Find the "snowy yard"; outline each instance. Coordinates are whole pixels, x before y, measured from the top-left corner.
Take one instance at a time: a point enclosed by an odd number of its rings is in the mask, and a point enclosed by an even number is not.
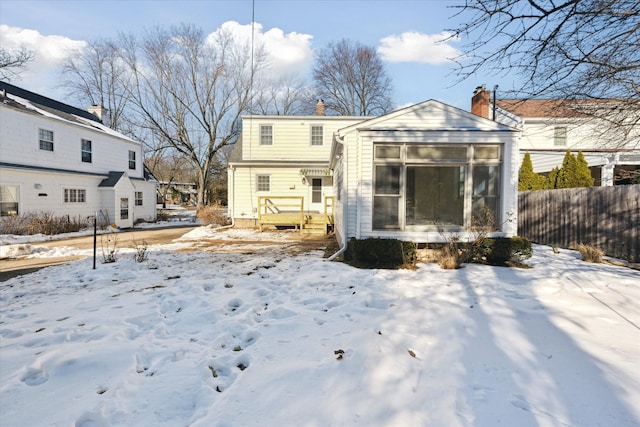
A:
[[[583,263],[574,251],[555,253],[549,247],[535,246],[530,270],[472,265],[459,270],[441,270],[436,264],[421,264],[416,271],[362,270],[323,260],[319,250],[294,256],[287,252],[289,234],[263,233],[262,239],[280,240],[279,244],[244,247],[232,242],[243,237],[235,229],[217,233],[216,238],[229,241],[229,245],[185,252],[211,231],[203,226],[170,245],[150,247],[149,261],[137,264],[130,253],[122,253],[116,264],[101,264],[93,271],[91,258],[38,271],[0,283],[0,423],[3,427],[42,426],[493,426],[640,426],[640,272],[628,268]],[[33,244],[35,256],[48,255]]]

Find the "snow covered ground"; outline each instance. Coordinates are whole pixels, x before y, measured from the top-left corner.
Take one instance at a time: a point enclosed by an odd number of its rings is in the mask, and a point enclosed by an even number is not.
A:
[[[136,263],[131,252],[123,252],[115,264],[101,264],[93,271],[91,258],[45,269],[0,283],[0,425],[5,426],[496,426],[640,426],[640,272],[628,268],[583,263],[577,253],[536,246],[529,270],[472,265],[459,270],[442,270],[435,264],[421,264],[416,271],[362,270],[323,260],[319,251],[292,256],[287,250],[293,235],[270,233],[244,235],[238,230],[215,231],[202,226],[170,245],[149,247],[149,261]],[[231,243],[223,247],[184,252],[212,234]],[[258,236],[280,244],[233,246],[235,240],[258,240]],[[32,244],[34,256],[48,255]]]

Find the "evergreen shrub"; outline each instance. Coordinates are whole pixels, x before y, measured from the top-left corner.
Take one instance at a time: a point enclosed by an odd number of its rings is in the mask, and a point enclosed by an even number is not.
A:
[[[395,239],[370,238],[362,240],[352,238],[349,242],[347,250],[344,257],[345,261],[354,266],[365,268],[384,268],[388,269],[407,268],[414,268],[416,263],[416,245],[411,242],[407,242]]]
[[[523,260],[532,257],[532,244],[528,239],[516,236],[511,238],[490,238],[485,240],[483,244],[483,255],[486,263],[490,265],[501,266],[509,265],[509,263],[519,263]]]

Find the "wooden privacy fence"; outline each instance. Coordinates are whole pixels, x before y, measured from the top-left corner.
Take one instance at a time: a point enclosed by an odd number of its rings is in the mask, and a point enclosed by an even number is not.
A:
[[[623,186],[581,188],[520,192],[518,202],[518,234],[534,242],[562,247],[571,247],[580,243],[597,247],[610,256],[640,263],[640,185],[625,185]]]

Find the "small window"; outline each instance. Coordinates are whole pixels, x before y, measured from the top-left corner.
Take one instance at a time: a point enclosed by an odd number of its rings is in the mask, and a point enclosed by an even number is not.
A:
[[[54,135],[53,131],[44,129],[39,129],[39,146],[40,150],[50,151],[54,151]]]
[[[261,125],[260,128],[260,145],[273,145],[273,129],[272,125]]]
[[[143,206],[143,192],[137,192],[139,191],[135,192],[135,206]]]
[[[82,162],[91,163],[92,161],[92,144],[91,140],[81,139],[81,154]]]
[[[311,145],[314,146],[322,146],[323,144],[323,126],[319,125],[315,125],[311,127]]]
[[[567,128],[565,127],[557,127],[555,128],[554,129],[554,146],[566,146],[567,144]]]
[[[13,216],[18,215],[19,199],[19,187],[11,185],[4,185],[0,187],[0,216]]]
[[[86,203],[86,189],[82,189],[64,188],[64,203]]]
[[[129,165],[129,169],[134,170],[136,169],[136,152],[134,151],[129,151],[128,157]]]
[[[129,213],[129,199],[127,198],[121,198],[120,201],[120,218],[121,220],[126,219],[128,219]]]
[[[427,146],[413,145],[407,147],[407,158],[413,160],[431,160],[435,161],[444,160],[449,160],[466,161],[467,157],[467,146],[440,147],[436,146]]]
[[[391,146],[375,145],[375,155],[376,159],[400,159],[401,155],[401,146]]]
[[[270,191],[270,175],[257,175],[257,191]]]
[[[473,156],[474,160],[500,160],[500,146],[474,146],[474,151]]]

